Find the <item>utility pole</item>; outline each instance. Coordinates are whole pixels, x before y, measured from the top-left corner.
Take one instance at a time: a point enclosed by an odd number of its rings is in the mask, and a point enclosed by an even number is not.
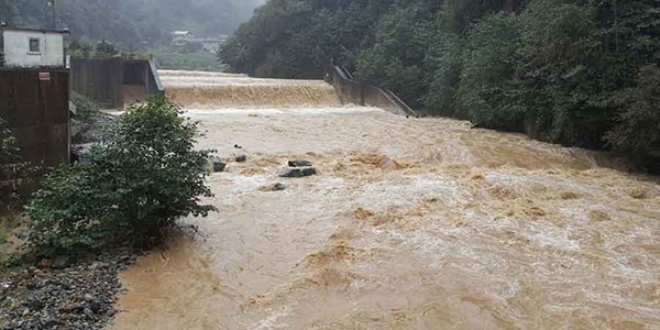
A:
[[[57,26],[56,15],[56,7],[55,0],[48,0],[47,3],[49,15],[49,28],[53,30],[55,30]]]

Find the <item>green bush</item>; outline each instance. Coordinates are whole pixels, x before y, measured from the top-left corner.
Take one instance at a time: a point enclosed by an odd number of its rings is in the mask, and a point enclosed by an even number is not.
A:
[[[95,250],[118,243],[146,245],[154,238],[158,238],[163,229],[176,225],[177,220],[188,215],[206,216],[214,207],[200,204],[200,198],[212,196],[210,190],[205,184],[206,168],[209,151],[198,151],[194,149],[195,137],[198,130],[197,124],[181,118],[177,107],[162,98],[155,98],[145,104],[132,106],[118,123],[116,140],[93,148],[87,161],[80,164],[61,167],[44,179],[42,187],[26,210],[29,217],[25,236],[43,255],[70,254]]]
[[[100,111],[103,107],[100,103],[87,97],[72,91],[70,97],[71,101],[76,107],[76,113],[72,118],[83,121],[90,121],[99,115]]]

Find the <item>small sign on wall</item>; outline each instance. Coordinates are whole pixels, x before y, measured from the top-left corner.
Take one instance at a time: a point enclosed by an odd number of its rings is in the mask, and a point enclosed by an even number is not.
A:
[[[50,81],[51,79],[51,77],[50,72],[39,72],[39,80],[42,81]]]

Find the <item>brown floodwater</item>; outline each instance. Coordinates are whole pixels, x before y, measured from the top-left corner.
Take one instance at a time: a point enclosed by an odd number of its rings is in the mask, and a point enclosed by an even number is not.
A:
[[[117,315],[112,329],[610,329],[660,329],[660,188],[654,178],[625,173],[625,163],[602,154],[533,141],[524,136],[470,128],[469,123],[439,118],[409,119],[372,108],[340,106],[332,95],[332,89],[321,82],[258,80],[240,76],[167,72],[165,85],[178,87],[173,94],[184,99],[185,89],[209,88],[202,100],[180,102],[189,109],[186,115],[201,121],[205,135],[199,139],[199,147],[216,149],[224,158],[246,153],[247,163],[231,163],[226,173],[214,174],[208,181],[216,196],[205,201],[220,209],[205,219],[186,218],[185,222],[199,226],[199,233],[175,237],[162,249],[145,256],[120,276],[127,290],[117,304],[124,311]],[[281,179],[277,175],[289,159],[310,159],[319,170],[319,176],[302,179]],[[261,87],[272,97],[265,106],[233,106],[242,98],[257,93]],[[267,188],[278,182],[288,186],[284,191],[270,192]],[[214,89],[224,89],[215,95],[230,95],[232,101],[211,98]],[[233,85],[248,88],[233,94],[225,88]],[[316,91],[320,94],[286,94],[296,90]]]

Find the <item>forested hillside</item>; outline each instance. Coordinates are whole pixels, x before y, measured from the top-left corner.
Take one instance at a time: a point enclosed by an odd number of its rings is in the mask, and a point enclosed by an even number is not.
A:
[[[135,48],[146,45],[152,46],[157,43],[169,40],[169,32],[176,30],[191,30],[195,35],[212,37],[222,34],[229,34],[242,22],[246,21],[252,14],[253,9],[265,0],[91,0],[55,0],[59,27],[69,27],[74,37],[95,41],[106,40],[122,46]],[[0,19],[19,25],[28,26],[44,26],[47,21],[47,0],[0,0]]]
[[[221,58],[235,70],[258,76],[301,78],[321,77],[324,69],[331,61],[346,66],[360,79],[392,89],[413,106],[430,114],[450,116],[472,121],[476,126],[522,132],[546,141],[592,148],[609,148],[634,156],[642,167],[659,169],[660,151],[660,0],[322,0],[271,0],[257,11],[252,19],[241,26],[221,52]]]

